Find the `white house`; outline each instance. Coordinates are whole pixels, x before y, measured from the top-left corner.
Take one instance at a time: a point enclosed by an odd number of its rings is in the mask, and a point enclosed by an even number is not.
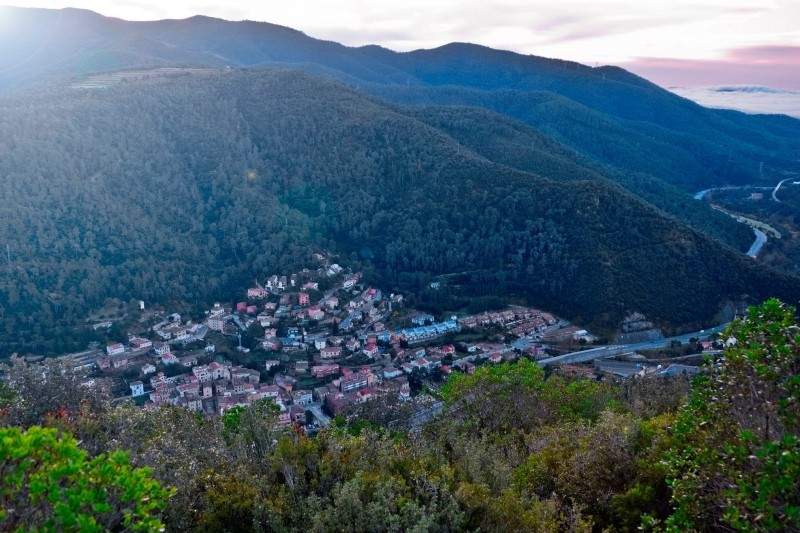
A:
[[[112,355],[116,355],[121,354],[125,352],[125,348],[123,344],[119,343],[113,343],[107,345],[106,350],[107,354],[111,356]]]
[[[144,394],[144,384],[140,381],[137,381],[130,383],[131,394],[134,398],[140,396]]]

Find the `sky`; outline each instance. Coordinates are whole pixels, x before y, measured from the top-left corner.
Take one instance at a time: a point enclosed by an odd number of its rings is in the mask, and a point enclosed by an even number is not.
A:
[[[251,19],[294,27],[314,37],[333,40],[349,45],[378,44],[400,51],[434,47],[453,41],[465,41],[524,53],[578,61],[589,65],[612,64],[621,66],[667,87],[692,87],[726,85],[764,86],[800,91],[800,0],[556,0],[319,0],[75,0],[8,0],[9,4],[26,7],[79,7],[130,20],[182,18],[200,14],[234,20]]]

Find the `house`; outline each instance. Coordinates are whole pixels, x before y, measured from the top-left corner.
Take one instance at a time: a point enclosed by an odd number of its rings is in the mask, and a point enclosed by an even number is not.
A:
[[[277,351],[281,349],[281,342],[276,338],[263,339],[261,343],[263,349],[267,351]]]
[[[425,313],[419,313],[411,318],[411,323],[416,326],[423,326],[429,323],[434,323],[434,318],[431,314]]]
[[[266,298],[269,294],[267,290],[262,287],[258,286],[259,287],[249,288],[247,291],[247,299],[261,299]]]
[[[257,384],[261,379],[261,372],[254,370],[251,368],[246,368],[242,366],[229,367],[228,371],[230,375],[230,379],[242,381],[246,381],[248,383]]]
[[[177,357],[175,355],[171,353],[167,353],[161,357],[161,361],[164,365],[168,365],[177,364],[179,361]]]
[[[277,325],[280,319],[278,317],[262,314],[258,316],[258,318],[260,325],[265,328],[269,328]]]
[[[327,343],[325,338],[314,339],[314,345],[317,350],[321,350],[327,346]]]
[[[587,343],[591,343],[595,341],[596,337],[592,335],[585,329],[581,329],[573,332],[572,336],[573,340],[578,341],[583,341]]]
[[[286,280],[285,276],[280,277],[275,274],[267,279],[266,284],[267,288],[273,291],[283,291],[286,287]]]
[[[345,343],[345,347],[350,351],[354,352],[358,350],[360,347],[360,343],[357,339],[353,338],[351,338]]]
[[[178,359],[180,363],[181,364],[185,367],[192,367],[196,365],[197,365],[197,357],[193,355],[188,355],[178,358]]]
[[[308,405],[313,403],[312,391],[308,390],[297,390],[292,393],[293,404],[298,405]]]
[[[268,398],[272,399],[276,401],[280,396],[280,388],[276,385],[261,384],[258,389],[258,394],[263,398]]]
[[[378,355],[379,351],[377,345],[375,344],[368,344],[363,348],[363,353],[368,357],[374,358],[374,357]]]
[[[221,379],[230,379],[231,375],[229,367],[221,364],[217,362],[213,362],[208,365],[208,370],[214,380]]]
[[[248,305],[246,302],[238,302],[236,305],[236,312],[239,313],[246,313]]]
[[[130,383],[131,396],[136,397],[144,395],[144,384],[140,381],[135,381]]]
[[[167,354],[171,353],[170,345],[166,343],[156,343],[153,348],[154,351],[157,356],[162,357]]]
[[[317,387],[313,389],[313,394],[316,399],[320,402],[324,402],[326,398],[329,394],[336,393],[336,389],[329,385],[327,386]]]
[[[356,403],[363,403],[374,397],[375,391],[368,387],[364,388],[358,390],[356,394]]]
[[[323,359],[328,359],[337,358],[341,356],[342,349],[338,346],[331,346],[329,347],[324,347],[321,351],[320,349],[320,354]]]
[[[182,383],[177,385],[176,389],[180,397],[184,397],[188,394],[197,394],[199,390],[199,385],[195,382],[188,382],[186,383]]]
[[[401,400],[408,400],[411,396],[411,392],[410,385],[407,379],[405,379],[400,388],[398,395]]]
[[[292,421],[290,411],[286,411],[279,413],[278,418],[277,425],[284,427],[291,425]]]
[[[256,314],[258,310],[256,305],[248,305],[246,308],[246,313],[250,315],[254,315]]]
[[[325,313],[318,307],[312,307],[307,310],[307,315],[310,320],[315,320],[319,321],[325,318]]]
[[[156,371],[156,367],[154,365],[147,363],[149,364],[146,364],[141,367],[141,371],[142,375],[146,375],[157,372]]]
[[[274,359],[270,359],[265,361],[265,369],[268,371],[279,366],[280,365],[280,361]]]
[[[334,296],[332,296],[324,300],[324,306],[331,310],[332,310],[338,307],[339,303],[339,299]]]
[[[193,368],[192,371],[193,375],[197,378],[200,383],[204,382],[211,381],[212,377],[207,365],[198,366]]]
[[[331,392],[325,398],[325,404],[329,412],[335,415],[341,414],[344,411],[355,402],[355,396],[352,394],[345,394],[341,392]]]
[[[229,321],[230,317],[227,315],[222,314],[218,314],[209,317],[206,323],[209,329],[220,332],[224,331],[225,325]]]
[[[403,371],[392,366],[388,366],[383,369],[383,377],[386,379],[393,379],[403,375]]]
[[[338,374],[340,368],[338,364],[325,364],[321,365],[316,365],[311,368],[312,375],[316,378],[322,378],[331,375]]]
[[[297,381],[293,378],[289,376],[283,375],[275,375],[275,385],[276,385],[287,392],[291,393]]]
[[[138,337],[130,337],[129,342],[130,345],[133,350],[138,350],[147,349],[152,347],[152,343],[149,339]]]
[[[112,343],[107,345],[106,350],[107,355],[111,356],[121,354],[125,352],[125,348],[123,344],[119,343]]]
[[[303,425],[306,423],[306,409],[301,405],[293,405],[289,408],[290,418],[294,424]]]
[[[308,293],[304,292],[300,292],[298,295],[298,304],[302,306],[308,306],[310,302],[310,298]]]
[[[123,354],[118,354],[110,357],[111,363],[111,367],[114,369],[122,369],[127,368],[129,361],[127,356]]]
[[[341,392],[346,392],[360,389],[368,386],[369,382],[368,376],[362,372],[357,372],[341,378],[340,383],[340,388]]]

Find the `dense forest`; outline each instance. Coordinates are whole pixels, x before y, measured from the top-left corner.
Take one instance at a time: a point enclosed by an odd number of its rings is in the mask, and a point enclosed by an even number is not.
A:
[[[762,269],[736,251],[687,226],[602,178],[564,180],[574,163],[567,157],[561,172],[559,150],[551,150],[539,167],[531,157],[524,171],[486,159],[445,132],[416,118],[338,84],[293,71],[263,70],[130,82],[100,90],[58,89],[0,100],[0,184],[4,205],[0,239],[9,253],[0,278],[1,349],[68,350],[84,340],[68,333],[108,298],[205,304],[214,298],[229,298],[253,279],[308,260],[311,249],[324,249],[342,253],[365,266],[384,287],[413,291],[441,274],[466,273],[461,288],[471,295],[514,294],[567,316],[611,324],[630,309],[671,325],[712,321],[722,302],[746,295],[761,298],[776,294],[795,302],[800,287],[794,279]]]
[[[678,219],[738,249],[746,250],[752,241],[752,230],[704,204],[694,200],[681,189],[649,174],[616,170],[609,166],[602,166],[585,156],[581,156],[564,145],[525,124],[479,107],[447,106],[427,106],[407,110],[416,118],[447,133],[460,143],[486,158],[521,170],[540,174],[556,180],[585,180],[615,182],[630,192]],[[583,131],[587,136],[587,144],[598,146],[596,137]],[[657,150],[643,150],[642,154],[652,159]],[[615,139],[614,146],[622,144],[621,139]]]
[[[178,407],[142,410],[132,405],[111,405],[100,381],[94,388],[81,385],[83,378],[50,359],[43,366],[29,366],[18,359],[4,369],[8,381],[0,385],[0,530],[251,531],[612,531],[797,531],[800,527],[800,410],[797,403],[800,361],[795,310],[772,299],[735,322],[723,335],[729,347],[691,383],[684,377],[642,377],[618,383],[548,374],[529,360],[479,368],[474,374],[453,374],[439,392],[445,406],[441,414],[420,428],[387,427],[373,414],[385,411],[367,404],[313,437],[276,425],[276,407],[270,401],[230,410],[220,418],[205,419]]]

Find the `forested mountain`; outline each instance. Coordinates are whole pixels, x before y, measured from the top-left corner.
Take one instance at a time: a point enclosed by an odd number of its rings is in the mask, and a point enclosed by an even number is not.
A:
[[[780,172],[798,167],[797,153],[800,148],[800,121],[776,116],[751,116],[736,112],[706,109],[614,66],[593,68],[571,62],[517,54],[464,43],[454,43],[430,50],[398,53],[376,46],[349,48],[336,43],[314,39],[289,28],[251,21],[233,22],[205,17],[149,22],[127,22],[80,10],[33,10],[3,8],[4,31],[0,33],[0,48],[6,51],[0,59],[0,89],[45,78],[125,68],[178,65],[252,67],[281,64],[333,76],[352,85],[400,102],[472,105],[490,108],[525,122],[599,162],[629,173],[645,173],[692,191],[711,184],[769,182]]]
[[[293,71],[265,69],[256,71],[226,71],[123,83],[99,90],[58,87],[0,98],[0,195],[3,199],[0,242],[9,244],[10,262],[0,273],[1,346],[8,351],[20,348],[45,350],[69,347],[68,330],[108,297],[201,303],[241,289],[250,279],[305,260],[312,249],[339,251],[363,263],[384,286],[415,290],[437,275],[470,271],[461,282],[470,294],[515,294],[567,316],[610,323],[632,309],[657,320],[679,325],[711,320],[723,301],[749,295],[758,299],[776,293],[794,302],[800,295],[798,280],[764,269],[735,250],[683,224],[603,178],[597,178],[565,149],[541,140],[549,158],[504,160],[489,148],[477,150],[468,136],[457,133],[458,117],[468,120],[473,112],[399,109],[334,82]],[[498,131],[487,147],[507,142],[508,120],[484,113],[485,131]]]
[[[446,132],[459,142],[488,159],[522,170],[537,173],[556,180],[604,180],[617,183],[632,193],[692,226],[738,249],[746,249],[752,241],[752,231],[746,226],[735,221],[730,217],[694,200],[679,188],[645,173],[621,172],[609,167],[601,168],[586,157],[582,157],[553,139],[524,124],[489,111],[474,107],[446,106],[429,106],[407,111],[418,119]]]

